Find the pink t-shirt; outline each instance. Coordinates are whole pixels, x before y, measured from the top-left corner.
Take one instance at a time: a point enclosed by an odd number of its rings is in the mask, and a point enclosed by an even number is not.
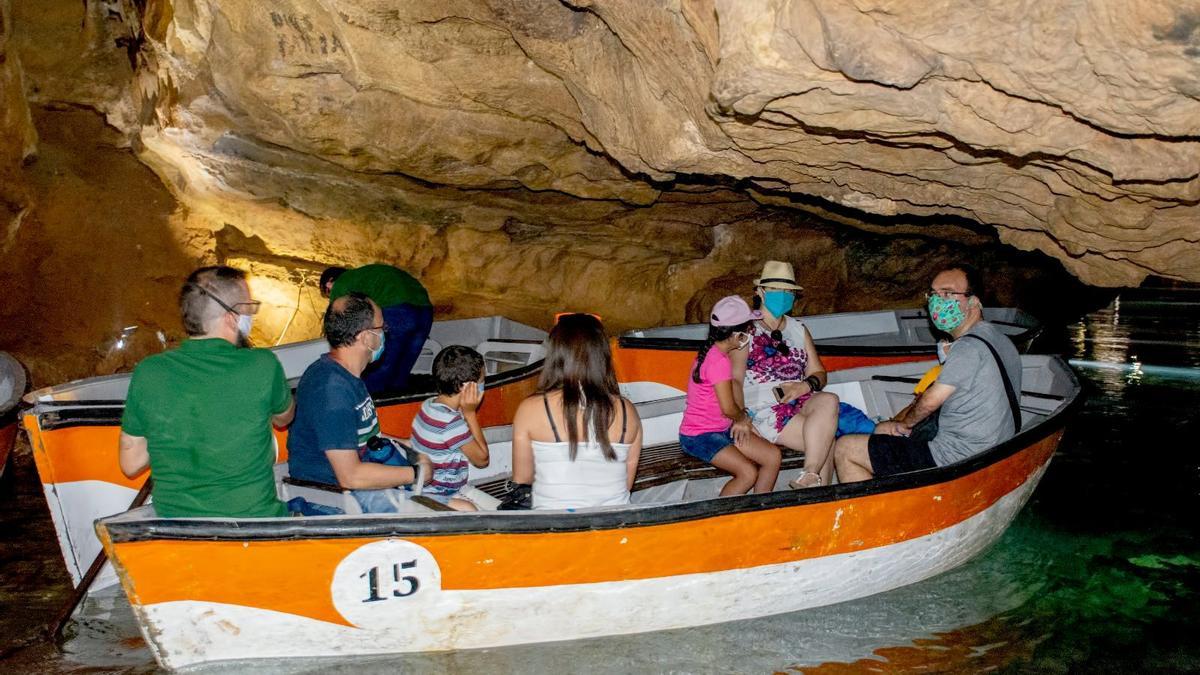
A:
[[[731,427],[731,420],[722,413],[714,385],[721,382],[732,380],[732,365],[727,355],[714,345],[707,353],[703,363],[700,368],[700,383],[695,382],[689,370],[686,405],[679,431],[681,435],[693,436],[706,433],[726,431]]]

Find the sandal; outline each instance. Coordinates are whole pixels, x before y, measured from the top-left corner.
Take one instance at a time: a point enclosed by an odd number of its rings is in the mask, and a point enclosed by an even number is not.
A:
[[[802,489],[818,487],[822,485],[823,481],[820,474],[810,472],[805,470],[793,480],[789,481],[788,486],[791,489]],[[813,476],[816,480],[805,485],[802,481],[808,476]]]

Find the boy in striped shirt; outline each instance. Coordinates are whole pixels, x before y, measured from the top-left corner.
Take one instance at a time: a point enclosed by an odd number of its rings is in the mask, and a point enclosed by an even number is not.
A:
[[[424,402],[413,422],[411,442],[414,449],[429,456],[433,467],[433,477],[421,493],[460,511],[478,510],[474,504],[458,495],[459,490],[466,484],[469,470],[468,463],[481,469],[489,464],[489,450],[476,414],[483,396],[484,380],[484,363],[481,355],[473,349],[453,344],[439,352],[433,362],[433,374],[438,394]]]

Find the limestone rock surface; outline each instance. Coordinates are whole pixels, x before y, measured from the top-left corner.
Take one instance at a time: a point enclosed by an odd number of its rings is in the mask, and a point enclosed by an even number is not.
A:
[[[0,255],[10,248],[28,208],[28,197],[17,178],[18,168],[35,151],[37,138],[24,93],[23,73],[19,56],[13,46],[13,24],[9,0],[0,0]]]
[[[227,138],[235,136],[335,165],[363,177],[398,174],[423,183],[479,191],[519,189],[634,205],[652,204],[666,192],[721,183],[756,199],[874,226],[928,230],[966,221],[994,229],[1004,243],[1053,255],[1082,280],[1099,285],[1136,284],[1149,273],[1200,282],[1200,1],[984,0],[979,2],[884,0],[286,0],[148,0],[137,18],[141,44],[134,108],[146,157],[184,196],[212,189],[252,196],[256,186],[205,169]]]

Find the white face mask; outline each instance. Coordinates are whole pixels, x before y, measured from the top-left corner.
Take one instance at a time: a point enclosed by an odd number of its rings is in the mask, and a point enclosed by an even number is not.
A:
[[[752,339],[750,335],[746,333],[737,333],[738,338],[736,344],[735,348],[739,350],[747,348],[750,344]]]
[[[249,335],[251,330],[253,319],[252,315],[239,314],[237,324],[238,335],[240,341],[244,342],[248,341]]]

